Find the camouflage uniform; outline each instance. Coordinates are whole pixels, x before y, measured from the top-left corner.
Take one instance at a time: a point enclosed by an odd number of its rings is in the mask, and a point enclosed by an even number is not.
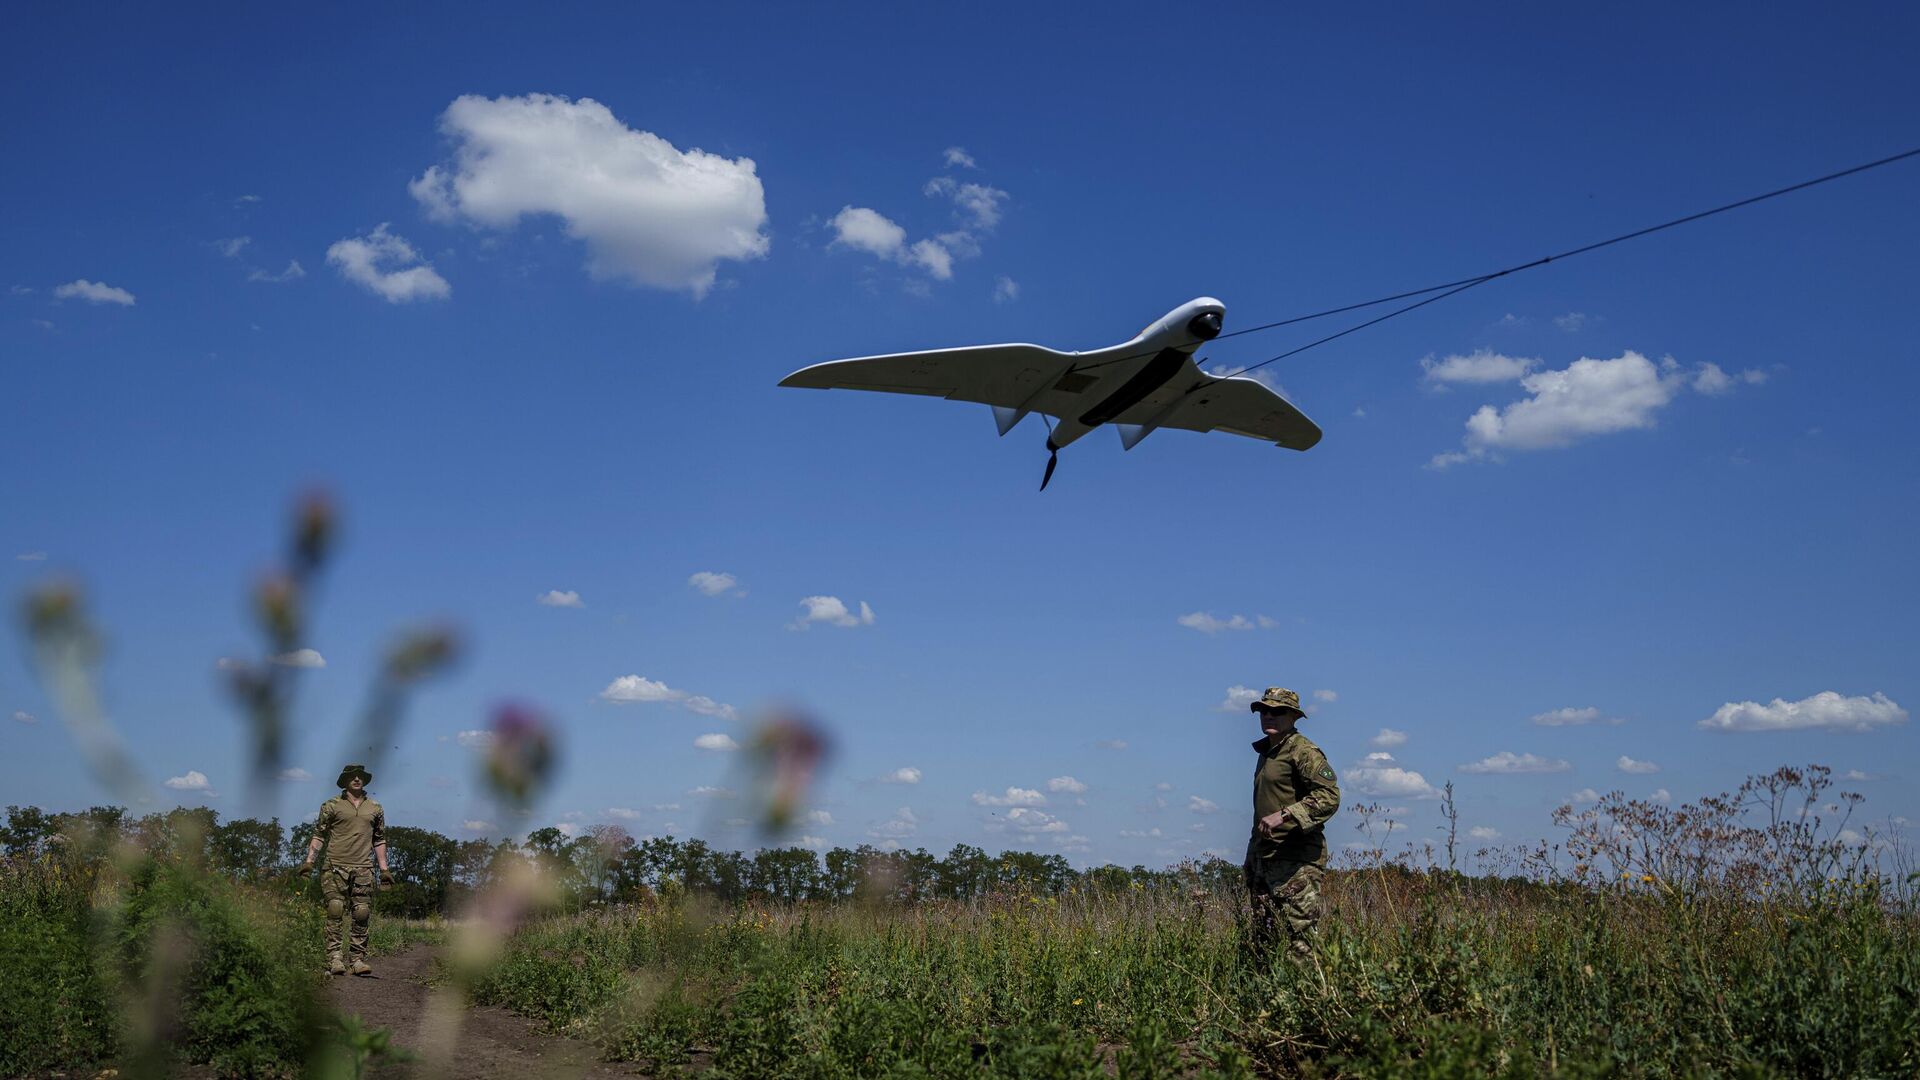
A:
[[[1268,954],[1283,930],[1295,955],[1307,955],[1322,907],[1320,889],[1329,858],[1323,826],[1338,810],[1340,799],[1336,777],[1322,750],[1298,730],[1261,738],[1252,744],[1259,756],[1254,779],[1254,825],[1243,867],[1251,905],[1251,950],[1259,958]],[[1282,688],[1270,688],[1254,708],[1286,708],[1299,712],[1297,694]],[[1262,831],[1261,821],[1268,821],[1270,830]]]
[[[321,889],[327,905],[325,940],[330,959],[342,957],[341,916],[351,913],[350,957],[358,962],[366,957],[373,889],[373,849],[384,843],[384,809],[370,797],[362,798],[357,805],[343,794],[322,804],[316,823],[316,834],[326,844],[326,865],[321,874]]]

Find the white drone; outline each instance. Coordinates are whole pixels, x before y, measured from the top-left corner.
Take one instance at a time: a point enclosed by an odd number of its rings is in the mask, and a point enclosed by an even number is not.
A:
[[[1206,374],[1194,362],[1193,351],[1221,333],[1224,307],[1219,300],[1203,296],[1179,306],[1125,343],[1090,352],[1062,352],[1031,344],[1002,344],[932,350],[830,361],[803,368],[782,380],[780,386],[825,389],[852,389],[935,396],[990,405],[1002,436],[1034,411],[1056,419],[1046,443],[1049,456],[1040,490],[1044,490],[1054,473],[1058,451],[1100,425],[1115,425],[1126,451],[1162,427],[1201,432],[1221,431],[1271,442],[1300,452],[1312,447],[1323,437],[1320,428],[1290,403],[1254,378]]]

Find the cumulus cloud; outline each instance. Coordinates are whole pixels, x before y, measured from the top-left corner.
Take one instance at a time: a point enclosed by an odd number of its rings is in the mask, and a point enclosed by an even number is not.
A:
[[[965,168],[972,169],[977,168],[977,162],[963,147],[953,146],[947,148],[944,152],[944,162],[949,167]]]
[[[937,177],[927,182],[923,190],[927,196],[949,198],[966,223],[982,230],[991,230],[999,224],[1002,214],[1002,207],[1009,197],[1006,191],[983,184],[956,181],[949,177]],[[942,237],[950,242],[952,238]]]
[[[212,246],[227,258],[238,258],[244,250],[251,242],[251,236],[239,236],[212,241]]]
[[[728,788],[708,785],[700,785],[688,790],[687,794],[693,797],[726,800],[734,797],[734,792]]]
[[[1765,705],[1752,701],[1724,704],[1709,718],[1699,721],[1698,727],[1712,731],[1737,732],[1815,729],[1841,732],[1860,733],[1905,723],[1910,715],[1884,694],[1877,692],[1870,696],[1845,697],[1834,691],[1826,691],[1792,703],[1779,698]]]
[[[173,790],[198,794],[207,797],[217,797],[219,793],[211,787],[208,776],[198,770],[189,770],[183,775],[170,778],[164,782],[166,787]]]
[[[16,554],[15,558],[17,561],[30,562],[38,562],[47,560],[47,554],[43,551],[29,551]]]
[[[80,299],[93,304],[114,304],[124,306],[134,306],[136,302],[135,296],[126,289],[84,279],[78,279],[72,282],[55,287],[52,294],[58,299]]]
[[[1569,801],[1576,805],[1593,803],[1598,802],[1601,796],[1593,787],[1587,787],[1574,792],[1569,797]]]
[[[445,299],[451,295],[451,287],[418,253],[405,239],[390,233],[385,222],[367,236],[346,238],[335,242],[327,251],[327,259],[344,277],[395,304],[421,300]]]
[[[1047,800],[1041,792],[1035,789],[1025,789],[1009,785],[1004,795],[996,796],[983,791],[976,791],[971,797],[974,804],[987,807],[1007,807],[1038,806],[1045,805]]]
[[[599,695],[601,700],[613,704],[636,704],[665,703],[676,704],[695,714],[730,720],[737,719],[737,712],[732,706],[718,702],[709,697],[670,687],[663,682],[649,679],[639,675],[627,675],[614,679]]]
[[[711,733],[698,736],[693,742],[694,747],[703,751],[718,752],[731,752],[739,749],[739,744],[730,736],[724,733]]]
[[[1474,826],[1467,832],[1472,839],[1486,840],[1497,839],[1502,835],[1497,829],[1487,826]]]
[[[1218,812],[1220,806],[1212,801],[1196,795],[1190,795],[1187,809],[1192,813],[1204,815],[1210,815]]]
[[[641,285],[705,295],[715,283],[720,261],[758,259],[768,252],[764,190],[751,158],[730,159],[695,149],[683,151],[659,135],[625,126],[605,105],[592,99],[533,93],[522,97],[460,96],[443,113],[440,126],[455,148],[451,162],[428,168],[408,189],[436,220],[460,220],[495,229],[511,229],[525,216],[558,217],[567,235],[587,245],[587,271],[598,279],[623,278]]]
[[[1317,689],[1312,692],[1312,697],[1318,701],[1331,704],[1338,701],[1338,695],[1336,691],[1329,689]]]
[[[1617,759],[1616,766],[1621,772],[1632,774],[1649,774],[1659,772],[1661,766],[1650,761],[1637,760],[1623,754]]]
[[[1568,771],[1571,767],[1566,760],[1542,758],[1531,753],[1516,754],[1509,751],[1503,751],[1477,762],[1459,766],[1460,771],[1475,774],[1499,774],[1552,773]]]
[[[1514,381],[1525,377],[1539,361],[1535,359],[1510,357],[1483,349],[1466,355],[1455,354],[1436,360],[1431,354],[1420,361],[1426,382],[1437,387],[1444,387],[1451,384],[1481,384]]]
[[[1617,717],[1605,717],[1597,707],[1576,708],[1568,707],[1540,713],[1533,715],[1529,721],[1535,725],[1551,727],[1564,726],[1578,726],[1596,723],[1604,723],[1616,725],[1622,723],[1622,719]]]
[[[16,722],[26,724],[37,724],[39,720],[35,716],[23,710],[15,710],[11,715],[11,719]]]
[[[1020,285],[1010,277],[1002,275],[996,279],[992,294],[992,298],[995,303],[1009,303],[1018,299],[1020,294]]]
[[[247,280],[251,282],[283,283],[300,279],[306,276],[305,268],[296,260],[290,260],[285,269],[276,274],[258,268],[250,269]]]
[[[923,239],[909,244],[903,227],[873,209],[847,205],[827,223],[836,232],[832,244],[859,251],[906,266],[920,268],[937,280],[951,280],[954,254],[946,245],[935,239]]]
[[[302,768],[295,767],[282,770],[279,774],[280,780],[288,782],[311,782],[314,778],[311,774]]]
[[[1059,818],[1040,810],[1023,807],[1016,807],[1009,810],[1002,817],[1005,824],[1022,833],[1033,834],[1063,834],[1070,831],[1069,825]]]
[[[865,601],[860,602],[857,614],[836,596],[808,596],[798,602],[805,610],[802,616],[787,625],[789,629],[803,630],[816,623],[846,628],[871,625],[875,622],[874,612]]]
[[[1047,786],[1049,792],[1082,795],[1088,790],[1088,785],[1070,776],[1060,776],[1049,779]]]
[[[471,749],[487,749],[492,747],[494,743],[494,735],[491,731],[478,729],[461,730],[455,735],[455,740],[460,746]]]
[[[1240,685],[1235,685],[1227,688],[1225,699],[1214,707],[1220,711],[1247,711],[1252,703],[1262,697],[1262,691]]]
[[[910,807],[901,806],[891,818],[871,825],[867,831],[868,837],[880,840],[901,841],[917,833],[919,820]]]
[[[1468,420],[1461,450],[1436,454],[1427,467],[1439,470],[1468,461],[1478,461],[1502,451],[1532,451],[1565,447],[1591,437],[1656,426],[1656,415],[1688,387],[1705,394],[1725,394],[1737,381],[1710,362],[1688,372],[1669,356],[1658,364],[1630,349],[1614,359],[1581,358],[1562,370],[1531,371],[1518,377],[1528,397],[1501,407],[1482,405]],[[1474,354],[1460,371],[1511,371],[1515,361],[1490,354]],[[1738,381],[1764,382],[1765,372],[1743,372]],[[1430,377],[1445,364],[1428,368]]]
[[[1654,802],[1663,804],[1671,802],[1672,796],[1668,789],[1660,788],[1650,794],[1649,799]]]
[[[1396,748],[1405,744],[1408,738],[1407,733],[1388,728],[1382,728],[1378,734],[1368,740],[1370,745],[1384,750]]]
[[[467,819],[462,822],[462,827],[466,832],[474,834],[489,834],[497,831],[497,825],[493,822],[477,819]]]
[[[922,772],[918,767],[904,766],[884,775],[880,779],[881,783],[912,785],[917,784],[922,780]]]
[[[1346,770],[1346,782],[1352,789],[1368,796],[1430,799],[1439,797],[1441,793],[1418,772],[1404,768],[1389,753],[1379,751],[1367,754],[1360,763]]]
[[[1278,625],[1277,621],[1265,615],[1257,615],[1251,618],[1241,614],[1235,614],[1223,619],[1203,611],[1180,616],[1176,620],[1178,625],[1212,635],[1222,631],[1250,631],[1256,629],[1270,629]]]
[[[831,826],[836,823],[831,813],[825,810],[816,809],[806,812],[805,819],[807,824],[817,826]]]
[[[738,589],[738,579],[732,574],[723,572],[702,571],[692,574],[688,579],[689,585],[709,597],[714,597],[731,592],[740,595],[745,591]]]
[[[567,608],[585,608],[584,602],[577,591],[570,591],[551,590],[536,597],[536,603],[545,606]]]
[[[326,662],[321,653],[311,648],[303,648],[272,657],[272,662],[280,666],[307,669],[318,669],[326,667]]]
[[[1577,332],[1585,327],[1589,319],[1586,314],[1578,312],[1569,312],[1552,318],[1554,323],[1561,330],[1571,333]]]

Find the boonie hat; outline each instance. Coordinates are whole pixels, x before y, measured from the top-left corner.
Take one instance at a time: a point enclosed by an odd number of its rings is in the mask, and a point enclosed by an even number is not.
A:
[[[336,782],[336,787],[343,789],[347,787],[351,778],[357,774],[362,780],[363,785],[370,785],[373,779],[373,775],[360,764],[348,764],[343,770]]]
[[[1304,711],[1300,708],[1299,697],[1295,691],[1279,687],[1271,687],[1266,689],[1263,696],[1250,704],[1250,710],[1255,711],[1266,709],[1288,709],[1304,717]]]

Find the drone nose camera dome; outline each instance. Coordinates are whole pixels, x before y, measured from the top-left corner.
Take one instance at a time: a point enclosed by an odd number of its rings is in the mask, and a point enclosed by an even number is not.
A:
[[[1189,321],[1188,330],[1195,337],[1204,340],[1211,340],[1220,334],[1222,327],[1222,321],[1221,314],[1217,312],[1205,312],[1195,316]]]

